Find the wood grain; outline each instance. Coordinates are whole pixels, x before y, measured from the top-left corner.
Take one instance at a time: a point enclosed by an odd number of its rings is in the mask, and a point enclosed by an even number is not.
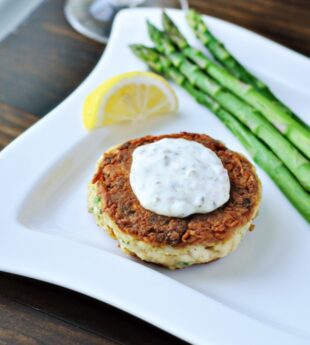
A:
[[[0,150],[21,133],[58,104],[85,79],[102,54],[104,46],[89,40],[72,30],[65,20],[63,13],[64,0],[45,0],[41,5],[16,32],[0,43]],[[180,340],[142,321],[106,304],[68,290],[44,283],[0,272],[0,344],[106,344],[154,345],[186,344]],[[257,32],[304,54],[310,56],[310,0],[190,0],[190,5],[204,13],[233,22]]]
[[[50,0],[43,3],[14,34],[5,39],[0,45],[0,101],[39,116],[43,116],[58,104],[72,92],[90,72],[102,54],[104,46],[95,42],[88,40],[71,29],[63,16],[63,0]]]
[[[28,307],[31,312],[32,318],[47,320],[47,326],[50,332],[57,332],[64,333],[65,324],[69,325],[69,337],[74,327],[78,328],[77,338],[82,333],[100,336],[104,339],[113,339],[114,343],[138,345],[155,345],[159,344],[166,345],[181,345],[186,343],[174,337],[143,321],[106,304],[85,296],[66,289],[30,279],[24,278],[9,274],[0,273],[0,345],[2,337],[1,330],[2,318],[7,319],[6,310],[14,308],[18,314],[19,312],[17,305],[23,305],[22,314]],[[25,336],[32,338],[33,328],[27,319],[11,317]],[[36,336],[44,340],[48,337],[45,331],[40,335],[37,331]],[[72,344],[70,337],[68,340],[61,342],[61,344]],[[51,339],[45,342],[48,344],[57,344]],[[52,323],[53,318],[57,319],[57,323]],[[7,320],[8,328],[11,321]],[[8,301],[14,301],[13,306]],[[103,342],[103,344],[111,344],[108,342]]]
[[[0,298],[0,344],[26,344],[30,345],[45,344],[69,344],[84,345],[82,344],[97,345],[101,344],[108,345],[115,344],[115,341],[104,339],[99,335],[86,331],[70,324],[66,321],[61,320],[57,317],[51,316],[45,313],[25,305],[15,302],[11,299],[5,298],[1,293]]]
[[[0,102],[0,150],[8,144],[38,120],[38,117],[32,114],[12,106]]]
[[[247,28],[299,52],[310,57],[310,0],[237,0],[233,1],[225,0],[189,0],[190,5],[203,13],[223,19]]]

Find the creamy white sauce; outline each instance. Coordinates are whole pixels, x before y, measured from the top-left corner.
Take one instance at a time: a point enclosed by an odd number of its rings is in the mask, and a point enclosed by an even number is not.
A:
[[[173,217],[185,217],[195,213],[207,213],[216,209],[229,200],[230,185],[229,176],[220,159],[213,151],[198,143],[193,141],[182,139],[174,139],[166,138],[152,143],[141,146],[134,150],[132,157],[132,163],[129,177],[132,190],[143,207],[157,214]]]

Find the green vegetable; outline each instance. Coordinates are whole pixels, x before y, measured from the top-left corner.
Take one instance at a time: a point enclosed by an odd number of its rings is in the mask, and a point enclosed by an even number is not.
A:
[[[148,29],[151,38],[155,44],[157,49],[166,55],[170,62],[188,79],[191,84],[212,97],[224,108],[236,117],[263,141],[267,144],[289,169],[295,176],[306,190],[310,191],[310,162],[275,128],[254,108],[226,89],[223,86],[207,75],[196,65],[188,61],[182,53],[177,51],[170,39],[167,35],[148,22]]]
[[[101,204],[101,197],[100,196],[96,196],[94,199],[94,203],[98,205],[100,202]]]
[[[246,83],[254,86],[260,93],[268,98],[272,101],[282,106],[288,114],[308,129],[310,128],[271,92],[267,85],[253,75],[241,64],[237,60],[225,47],[223,43],[218,40],[210,31],[204,21],[201,15],[193,10],[189,10],[186,16],[187,22],[194,32],[196,36],[206,47],[210,52],[214,58],[232,74],[237,78]]]
[[[209,30],[200,14],[193,10],[189,10],[186,16],[187,22],[194,32],[196,36],[208,49],[216,60],[219,62],[236,77],[241,80],[249,84],[251,84],[259,91],[266,96],[272,98],[270,99],[276,100],[276,98],[265,84],[259,80],[244,68],[230,53],[226,48]]]
[[[266,119],[270,122],[293,144],[310,159],[310,132],[309,127],[304,123],[287,108],[273,97],[267,96],[258,90],[253,83],[244,83],[237,78],[226,69],[216,64],[200,51],[190,46],[187,41],[167,14],[163,13],[163,25],[172,42],[179,48],[184,56],[190,59],[219,83],[259,111]],[[153,37],[160,37],[156,33]],[[197,14],[193,17],[195,18],[200,15]],[[201,28],[201,22],[197,27]],[[188,17],[192,16],[190,11]],[[151,32],[156,30],[150,28]],[[172,52],[170,47],[169,49],[167,51]],[[164,36],[161,40],[165,40]],[[168,41],[165,46],[167,48]]]
[[[157,72],[162,74],[171,79],[186,90],[198,102],[212,111],[239,140],[247,150],[254,160],[270,177],[291,202],[306,220],[310,223],[310,195],[303,189],[295,178],[286,167],[268,147],[264,144],[247,128],[238,120],[227,111],[217,102],[211,97],[196,88],[173,66],[169,59],[152,48],[149,48],[142,45],[131,45],[130,47],[134,53],[138,57],[148,64],[150,68]]]
[[[179,262],[178,265],[183,266],[188,266],[192,264],[188,262],[187,262]]]

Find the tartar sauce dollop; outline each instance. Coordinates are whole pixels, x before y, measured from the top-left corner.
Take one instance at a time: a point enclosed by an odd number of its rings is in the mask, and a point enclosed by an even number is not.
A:
[[[186,217],[195,213],[207,213],[216,209],[228,201],[230,190],[230,182],[228,174],[219,157],[211,150],[199,143],[193,141],[182,139],[165,138],[155,142],[138,147],[133,151],[131,168],[129,177],[132,190],[143,207],[157,214],[172,217]]]

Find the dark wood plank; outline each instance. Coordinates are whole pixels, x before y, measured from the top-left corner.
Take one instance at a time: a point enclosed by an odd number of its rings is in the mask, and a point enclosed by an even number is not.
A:
[[[232,22],[256,32],[286,46],[304,54],[310,56],[310,0],[237,0],[233,1],[225,0],[190,0],[189,2],[192,7],[206,14],[213,16]]]
[[[10,301],[14,301],[15,304],[23,305],[23,313],[27,315],[27,306],[31,315],[33,315],[33,310],[41,312],[36,317],[44,321],[46,318],[50,321],[54,318],[62,322],[60,331],[61,335],[65,333],[65,324],[68,324],[68,332],[70,336],[74,331],[75,326],[77,330],[76,336],[77,338],[82,330],[100,336],[104,339],[113,339],[113,343],[118,343],[132,345],[155,345],[159,344],[164,345],[181,345],[186,343],[174,337],[143,321],[104,303],[99,302],[86,296],[55,286],[41,282],[8,274],[0,273],[0,326],[8,317],[7,310],[9,310],[11,321],[7,320],[9,328],[10,322],[15,322],[21,333],[27,337],[31,337],[37,326],[36,323],[32,324],[10,311],[12,307]],[[46,344],[55,344],[45,330],[41,335]],[[58,331],[58,323],[54,325],[49,324],[49,332],[53,333]],[[1,327],[0,327],[0,345],[2,340]],[[36,331],[37,336],[40,336],[38,331]]]
[[[38,120],[38,117],[25,111],[21,110],[17,108],[6,104],[0,103],[0,150],[3,148],[24,131]]]
[[[11,35],[0,44],[0,101],[40,116],[44,115],[58,104],[84,80],[96,63],[104,50],[102,45],[87,39],[72,30],[64,18],[63,9],[64,0],[44,1],[40,6],[15,33]]]
[[[8,344],[12,345],[25,344],[29,345],[48,344],[59,344],[70,345],[68,344],[81,345],[90,344],[97,345],[111,345],[116,343],[97,335],[71,325],[66,322],[50,316],[38,310],[24,306],[0,295],[0,344]]]

